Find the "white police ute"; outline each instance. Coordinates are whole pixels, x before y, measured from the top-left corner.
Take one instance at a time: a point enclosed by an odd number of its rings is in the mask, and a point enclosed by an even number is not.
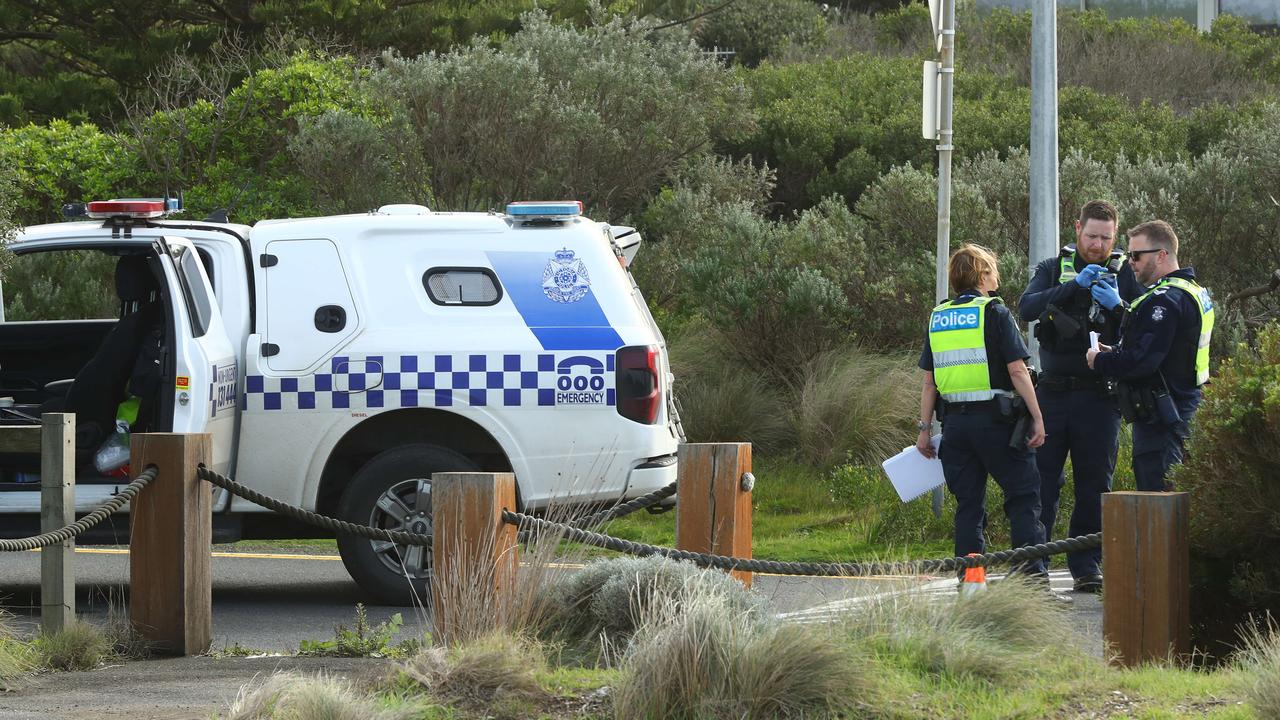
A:
[[[44,287],[73,291],[80,279],[59,273],[95,269],[114,283],[117,297],[90,299],[111,311],[31,319],[32,308],[5,307],[13,317],[0,325],[0,423],[31,422],[46,411],[77,413],[77,511],[103,503],[138,472],[103,455],[126,432],[211,433],[214,469],[283,502],[360,524],[423,533],[431,530],[430,477],[438,471],[513,471],[523,509],[612,502],[648,493],[675,480],[678,429],[664,340],[628,270],[641,240],[635,230],[587,220],[579,202],[513,202],[504,213],[439,213],[417,205],[388,205],[368,214],[260,221],[255,226],[174,219],[171,200],[118,200],[87,203],[88,220],[26,228],[9,247],[16,255],[14,272],[48,274]],[[337,543],[348,572],[371,597],[385,602],[406,603],[430,575],[430,550],[341,536]],[[0,454],[0,536],[21,537],[39,527],[39,458]],[[318,532],[218,490],[214,504],[215,540],[318,537]]]

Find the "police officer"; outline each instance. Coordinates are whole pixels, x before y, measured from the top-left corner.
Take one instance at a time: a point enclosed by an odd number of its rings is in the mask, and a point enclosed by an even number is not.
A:
[[[926,371],[922,388],[917,448],[924,457],[940,457],[947,486],[956,498],[955,555],[984,552],[985,500],[988,473],[1002,489],[1014,547],[1042,543],[1045,535],[1040,522],[1039,479],[1031,450],[1044,442],[1044,426],[1025,361],[1029,355],[1010,312],[993,293],[1000,283],[996,258],[989,250],[975,245],[964,245],[949,260],[949,281],[956,296],[933,309],[919,367]],[[936,408],[943,423],[942,440],[936,452],[931,443],[930,424]],[[1044,560],[1034,560],[1016,569],[1048,580]],[[1021,398],[1022,410],[1031,422],[1019,423],[1016,398]],[[943,406],[935,408],[939,395]]]
[[[1104,376],[1117,379],[1121,410],[1133,425],[1133,468],[1138,491],[1166,491],[1166,476],[1171,465],[1181,462],[1189,425],[1202,397],[1200,387],[1207,382],[1209,371],[1209,345],[1214,322],[1213,304],[1207,290],[1196,283],[1194,269],[1178,266],[1178,238],[1169,223],[1157,219],[1129,230],[1129,256],[1137,281],[1152,288],[1129,305],[1119,346],[1087,350],[1086,362]]]
[[[1123,310],[1121,300],[1133,300],[1143,292],[1123,254],[1114,250],[1117,228],[1117,211],[1111,203],[1097,199],[1084,205],[1075,224],[1077,242],[1063,247],[1058,256],[1042,260],[1018,304],[1022,321],[1039,320],[1035,335],[1041,343],[1041,374],[1035,390],[1045,419],[1047,439],[1035,456],[1041,483],[1041,521],[1049,538],[1054,536],[1060,493],[1066,479],[1064,469],[1068,453],[1072,460],[1075,500],[1067,535],[1074,538],[1101,530],[1101,494],[1110,490],[1116,461],[1121,417],[1106,380],[1088,367],[1082,354],[1090,345],[1090,332],[1098,332],[1102,343],[1114,344],[1118,339]],[[1101,550],[1068,552],[1067,561],[1077,592],[1098,592],[1102,590]]]

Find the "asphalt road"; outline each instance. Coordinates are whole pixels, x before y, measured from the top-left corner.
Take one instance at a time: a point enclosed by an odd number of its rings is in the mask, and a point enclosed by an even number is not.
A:
[[[336,556],[254,552],[250,553],[214,553],[213,567],[214,650],[237,646],[272,652],[294,652],[303,639],[320,640],[333,638],[335,624],[351,624],[356,604],[365,600]],[[801,620],[816,618],[877,594],[930,586],[942,592],[954,592],[954,583],[926,577],[886,578],[808,578],[756,575],[755,589],[768,598],[776,610]],[[129,572],[127,551],[93,547],[77,549],[76,562],[77,610],[87,621],[105,623],[112,603],[119,608],[127,594]],[[39,556],[36,552],[0,553],[0,609],[13,613],[20,629],[34,630],[39,620]],[[403,638],[420,631],[425,620],[419,609],[367,605],[368,616],[375,624],[401,612],[404,621]]]

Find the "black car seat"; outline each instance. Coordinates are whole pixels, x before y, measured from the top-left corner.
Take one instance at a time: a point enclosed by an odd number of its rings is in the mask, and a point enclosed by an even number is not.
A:
[[[132,377],[137,373],[137,367],[147,345],[164,337],[160,330],[162,310],[159,300],[159,286],[146,256],[128,255],[118,260],[115,277],[117,294],[122,304],[120,320],[110,330],[93,356],[78,372],[65,397],[63,411],[76,413],[76,445],[77,465],[82,466],[92,461],[93,454],[109,433],[113,432],[118,405],[127,398]]]

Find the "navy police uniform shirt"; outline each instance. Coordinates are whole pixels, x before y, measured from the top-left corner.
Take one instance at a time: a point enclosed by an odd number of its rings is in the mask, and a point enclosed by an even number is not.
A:
[[[1073,305],[1087,307],[1092,300],[1089,288],[1082,288],[1074,282],[1060,283],[1061,256],[1054,256],[1039,263],[1031,280],[1020,299],[1018,307],[1021,320],[1028,323],[1039,319],[1050,303],[1069,313]],[[1042,346],[1040,350],[1041,369],[1046,376],[1096,377],[1096,371],[1089,368],[1083,353],[1087,346],[1086,334],[1078,351],[1051,351]],[[1130,264],[1127,260],[1116,274],[1117,289],[1124,303],[1131,302],[1146,291],[1136,279]],[[1118,305],[1114,310],[1106,312],[1106,325],[1100,333],[1100,342],[1113,346],[1118,341],[1124,309]],[[1078,273],[1090,264],[1077,254],[1074,265]]]
[[[1016,360],[1025,360],[1029,358],[1029,353],[1010,311],[1003,303],[992,302],[987,305],[984,329],[984,339],[988,354],[988,368],[992,388],[1012,390],[1012,385],[1008,372],[1007,364]],[[927,332],[918,365],[922,370],[934,371],[933,357]],[[972,290],[961,293],[955,300],[956,303],[966,302],[979,295],[977,291]]]
[[[1171,395],[1180,411],[1187,414],[1198,406],[1201,394],[1195,380],[1195,360],[1201,325],[1201,314],[1197,301],[1181,289],[1166,287],[1157,290],[1128,315],[1123,328],[1121,342],[1115,351],[1096,355],[1094,368],[1102,375],[1136,383],[1158,383],[1157,370],[1163,374]],[[1186,267],[1166,275],[1195,281],[1194,268]]]

